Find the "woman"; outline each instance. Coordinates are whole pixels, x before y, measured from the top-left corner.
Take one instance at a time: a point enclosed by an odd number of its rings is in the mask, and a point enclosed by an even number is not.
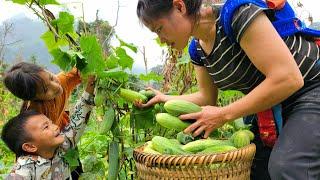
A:
[[[173,48],[180,50],[186,46],[190,37],[195,37],[196,41],[198,58],[192,58],[200,91],[191,95],[173,96],[168,96],[156,91],[157,95],[145,104],[139,104],[143,107],[173,99],[184,99],[203,106],[202,112],[179,116],[182,119],[196,119],[195,123],[186,128],[184,132],[192,132],[196,136],[205,131],[206,138],[213,130],[234,119],[263,111],[277,104],[281,103],[283,109],[282,114],[285,124],[273,149],[263,146],[258,135],[254,138],[257,146],[257,152],[253,166],[252,179],[302,179],[320,179],[320,143],[318,139],[320,135],[320,75],[319,48],[316,44],[300,35],[293,35],[283,39],[278,34],[269,19],[268,9],[264,9],[252,4],[246,4],[240,7],[233,16],[232,27],[236,41],[231,43],[220,24],[220,6],[202,6],[202,0],[139,0],[137,7],[137,14],[142,23],[159,36],[160,40]],[[224,107],[216,107],[218,88],[223,90],[232,89],[242,91],[246,96]],[[252,122],[254,131],[257,130],[256,122]],[[267,171],[269,167],[270,178]]]

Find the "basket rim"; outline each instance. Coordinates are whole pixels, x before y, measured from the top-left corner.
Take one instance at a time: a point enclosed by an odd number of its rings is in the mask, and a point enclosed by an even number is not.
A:
[[[147,145],[146,144],[139,146],[134,149],[133,154],[135,161],[139,163],[153,165],[157,165],[161,164],[166,165],[191,165],[189,164],[198,165],[203,164],[203,162],[210,163],[210,164],[214,163],[229,162],[237,160],[249,161],[253,160],[256,149],[256,145],[253,143],[238,149],[225,152],[216,153],[200,154],[173,155],[161,154],[155,154],[147,153],[143,152],[143,148]]]

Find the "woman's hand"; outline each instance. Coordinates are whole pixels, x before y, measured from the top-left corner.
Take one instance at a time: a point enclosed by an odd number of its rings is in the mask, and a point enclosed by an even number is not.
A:
[[[184,130],[185,133],[189,133],[193,132],[193,136],[197,136],[201,134],[204,130],[205,131],[204,138],[208,137],[212,131],[222,126],[228,121],[225,117],[224,109],[222,107],[210,106],[203,106],[201,111],[196,113],[192,113],[179,116],[180,120],[188,120],[195,119],[196,121]]]
[[[155,96],[146,103],[144,104],[141,102],[135,102],[135,106],[139,107],[140,108],[144,108],[149,107],[155,104],[163,102],[166,102],[168,98],[166,97],[168,96],[159,91],[151,87],[147,87],[149,88],[146,88],[146,90],[150,90],[154,92],[155,94]]]

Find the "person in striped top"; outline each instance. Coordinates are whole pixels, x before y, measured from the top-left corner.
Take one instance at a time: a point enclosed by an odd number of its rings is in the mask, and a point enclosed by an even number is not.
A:
[[[184,132],[193,132],[194,137],[204,132],[206,138],[215,129],[237,118],[263,111],[277,104],[282,104],[282,114],[285,124],[279,137],[272,149],[263,145],[257,132],[257,122],[253,120],[253,130],[256,134],[255,140],[257,151],[252,170],[251,179],[320,179],[320,141],[318,140],[320,132],[320,74],[319,47],[311,38],[296,34],[282,39],[272,25],[272,10],[251,4],[244,4],[233,14],[232,27],[236,42],[232,42],[227,36],[223,28],[220,24],[220,11],[222,5],[216,4],[209,6],[204,6],[202,0],[138,0],[137,15],[142,23],[159,36],[160,40],[173,48],[180,50],[187,46],[190,37],[194,37],[197,48],[197,57],[191,60],[194,66],[199,88],[198,92],[189,95],[173,96],[166,95],[154,89],[156,96],[145,104],[137,104],[141,107],[146,107],[161,102],[165,102],[172,99],[181,99],[190,101],[202,106],[202,112],[179,116],[182,119],[196,119],[195,123],[186,128]],[[218,90],[238,90],[244,93],[244,97],[224,107],[216,106]]]

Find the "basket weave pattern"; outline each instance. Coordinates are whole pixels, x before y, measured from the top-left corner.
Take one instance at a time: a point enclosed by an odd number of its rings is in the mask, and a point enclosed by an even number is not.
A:
[[[134,151],[134,158],[136,162],[137,172],[138,178],[147,180],[162,179],[219,179],[226,180],[246,180],[250,179],[250,174],[252,162],[255,154],[256,148],[254,144],[251,144],[242,148],[224,153],[203,155],[199,154],[187,155],[160,155],[144,153],[143,150],[144,146],[136,148]]]

